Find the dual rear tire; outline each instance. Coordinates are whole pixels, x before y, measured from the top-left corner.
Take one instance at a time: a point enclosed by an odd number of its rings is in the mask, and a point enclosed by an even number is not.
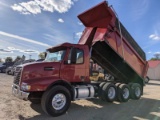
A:
[[[117,93],[117,98],[119,102],[127,102],[130,98],[130,89],[128,85],[124,84],[120,84],[117,88],[118,90],[117,91],[118,95]]]
[[[115,85],[111,83],[106,83],[104,82],[99,85],[100,87],[99,96],[103,101],[112,102],[116,99],[117,89]]]
[[[112,102],[116,100],[118,100],[120,102],[127,102],[130,98],[132,99],[136,99],[134,100],[140,99],[140,98],[142,94],[142,86],[141,88],[140,84],[136,83],[128,84],[130,85],[117,83],[116,84],[110,83],[104,83],[104,82],[100,84],[99,87],[100,87],[99,96],[103,101]]]
[[[131,92],[131,99],[135,99],[136,100],[140,99],[140,98],[142,94],[142,86],[141,88],[140,84],[136,83],[132,83],[130,84],[129,84]]]

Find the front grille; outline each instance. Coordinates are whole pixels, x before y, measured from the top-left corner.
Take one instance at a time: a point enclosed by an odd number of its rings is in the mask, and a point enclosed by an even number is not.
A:
[[[13,83],[17,85],[19,85],[21,74],[21,70],[22,72],[21,68],[19,71],[15,73],[14,79]]]

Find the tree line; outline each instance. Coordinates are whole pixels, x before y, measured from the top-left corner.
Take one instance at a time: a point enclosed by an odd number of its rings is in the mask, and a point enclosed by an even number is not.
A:
[[[149,60],[160,60],[160,53],[156,53],[155,52],[154,57],[153,57]]]
[[[13,61],[13,58],[11,57],[7,57],[5,58],[5,62],[16,62],[22,59],[23,55],[21,58],[21,56],[17,56]],[[45,59],[45,52],[42,52],[38,55],[39,59]],[[0,62],[2,62],[2,59],[0,57]]]

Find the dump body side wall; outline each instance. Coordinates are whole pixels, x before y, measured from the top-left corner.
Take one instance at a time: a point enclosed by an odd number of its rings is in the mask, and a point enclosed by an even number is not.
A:
[[[91,27],[87,28],[86,28],[79,42],[79,44],[86,44],[90,43],[87,41],[91,41],[92,43],[92,48],[94,44],[99,41],[105,41],[104,44],[108,44],[113,50],[115,52],[134,70],[139,76],[144,77],[145,77],[144,70],[145,72],[146,61],[145,61],[138,55],[134,49],[125,39],[126,38],[121,39],[120,35],[116,31],[108,34],[108,35],[105,34],[109,31],[108,30],[107,28],[97,28],[93,38],[92,40],[87,38],[94,35],[91,35],[91,34],[94,28],[89,28]],[[106,53],[109,51],[104,51],[100,51]],[[110,57],[112,57],[111,55]]]
[[[143,78],[137,74],[135,70],[125,61],[124,61],[122,57],[117,54],[109,45],[104,42],[106,41],[101,42],[99,41],[94,44],[92,48],[92,54],[91,58],[95,61],[106,70],[112,74],[112,75],[118,79],[118,81],[125,83],[130,83],[132,82],[141,84],[143,87]],[[108,52],[103,52],[106,51]]]

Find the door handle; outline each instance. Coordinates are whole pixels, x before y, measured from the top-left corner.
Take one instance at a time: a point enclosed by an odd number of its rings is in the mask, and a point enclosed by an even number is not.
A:
[[[55,69],[56,68],[50,67],[44,67],[44,71],[51,71]]]

